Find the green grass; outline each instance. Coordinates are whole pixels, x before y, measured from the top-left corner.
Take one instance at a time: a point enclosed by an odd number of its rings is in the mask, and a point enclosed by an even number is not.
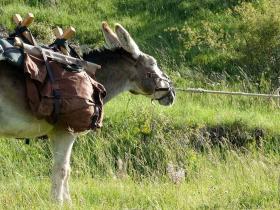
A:
[[[73,147],[71,185],[74,209],[271,209],[279,209],[279,196],[280,112],[277,100],[199,94],[179,93],[173,107],[164,107],[151,104],[149,100],[142,96],[136,96],[126,93],[106,104],[104,126],[101,130],[79,138]],[[265,59],[273,62],[278,56],[266,57],[262,55],[270,55],[268,49],[273,48],[277,53],[278,21],[277,5],[272,11],[272,20],[267,5],[272,2],[267,0],[246,2],[209,0],[201,1],[164,1],[132,0],[76,1],[60,0],[58,5],[50,5],[51,0],[0,0],[0,24],[13,28],[10,18],[14,13],[24,14],[31,11],[35,14],[36,20],[31,29],[41,41],[52,42],[51,29],[57,25],[64,27],[71,25],[77,28],[76,42],[100,47],[103,43],[100,27],[101,21],[106,20],[110,23],[118,22],[124,25],[136,40],[140,48],[156,57],[164,70],[170,74],[176,87],[198,87],[221,90],[271,93],[274,88],[266,73],[271,71],[275,77],[278,70]],[[26,145],[23,140],[7,139],[0,139],[0,209],[60,209],[49,199],[50,177],[52,158],[49,141],[31,139],[31,145]],[[184,168],[186,172],[186,180],[178,185],[171,183],[166,174],[166,167],[169,162]],[[128,177],[124,179],[113,179],[117,171],[116,162],[119,157],[127,164]],[[267,33],[264,39],[259,39],[262,31],[258,26],[266,26],[271,19],[273,24],[264,33],[275,29],[275,33]],[[254,62],[244,70],[243,59]],[[256,140],[258,131],[262,133],[260,146]],[[242,47],[244,43],[248,44],[249,55]],[[251,67],[258,73],[250,75]],[[243,39],[250,39],[250,43],[245,43]],[[249,26],[242,30],[240,26]],[[257,79],[250,77],[260,75]]]
[[[125,94],[110,102],[106,108],[105,125],[101,132],[80,137],[75,144],[72,159],[72,174],[71,185],[74,209],[123,209],[127,208],[160,209],[219,208],[223,209],[256,208],[278,208],[279,151],[279,130],[277,122],[279,120],[278,109],[266,101],[256,100],[250,105],[250,100],[244,103],[244,99],[233,98],[230,102],[223,97],[193,96],[180,94],[174,106],[167,108],[152,104],[143,98]],[[0,208],[6,209],[7,205],[11,209],[50,209],[57,208],[49,198],[51,158],[52,156],[49,150],[49,143],[41,140],[32,140],[30,145],[25,145],[23,141],[2,139],[0,150],[0,195]],[[198,141],[204,138],[206,145],[208,139],[200,133],[203,127],[216,126],[220,124],[233,128],[231,132],[240,129],[247,134],[256,127],[261,127],[265,132],[263,149],[258,150],[254,149],[254,142],[250,142],[245,148],[237,149],[229,145],[224,148],[212,146],[203,152],[195,146]],[[166,166],[169,161],[184,167],[187,173],[185,182],[178,185],[172,184],[166,176]],[[112,179],[116,171],[115,164],[118,157],[122,158],[128,166],[128,179]],[[233,127],[234,121],[242,122],[237,127]],[[275,138],[275,146],[271,140]],[[251,137],[244,137],[249,141]]]
[[[278,172],[279,168],[276,164],[278,162],[277,158],[273,157],[268,158],[261,155],[240,154],[233,151],[228,151],[225,155],[228,160],[227,163],[214,153],[206,156],[201,154],[196,154],[196,158],[199,164],[195,170],[191,168],[187,168],[187,177],[185,182],[176,186],[165,178],[164,174],[156,179],[143,179],[140,181],[134,181],[129,178],[125,179],[99,178],[83,177],[71,179],[71,185],[74,209],[184,209],[256,209],[275,209],[279,208],[278,193],[279,188],[278,183],[279,176]],[[44,177],[26,177],[19,174],[12,178],[4,181],[0,181],[0,208],[5,209],[59,209],[49,200],[49,180]]]

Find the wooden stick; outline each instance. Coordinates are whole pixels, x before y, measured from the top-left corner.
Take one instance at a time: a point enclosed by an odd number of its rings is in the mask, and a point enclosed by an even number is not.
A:
[[[34,19],[34,15],[32,13],[28,13],[26,17],[25,17],[21,23],[22,28],[23,27],[27,27],[32,23]],[[23,36],[25,36],[28,41],[34,45],[36,45],[37,44],[34,39],[32,39],[31,33],[27,31],[25,31],[24,33],[23,31]]]
[[[34,15],[32,13],[28,13],[26,17],[23,20],[22,18],[19,14],[15,14],[13,17],[13,20],[16,25],[24,26],[27,27],[32,23],[34,19]]]
[[[64,31],[64,34],[61,28],[60,27],[56,27],[54,30],[54,33],[57,39],[63,39],[67,40],[74,36],[76,31],[75,30],[73,27],[69,27],[68,29]],[[66,48],[62,47],[64,46],[59,46],[60,51],[64,54],[67,55],[69,55],[69,53]]]
[[[55,36],[57,39],[61,39],[61,38],[63,34],[63,30],[59,27],[57,26],[53,31]]]
[[[34,15],[32,13],[28,13],[27,15],[22,22],[21,25],[22,26],[28,27],[33,21],[34,19]]]
[[[66,29],[61,37],[61,39],[66,39],[67,40],[73,37],[74,36],[76,32],[75,28],[74,28],[70,26],[68,29]]]
[[[100,65],[82,60],[69,56],[61,54],[61,53],[54,52],[50,50],[42,48],[39,46],[34,46],[23,43],[21,39],[17,37],[16,36],[14,46],[22,48],[26,53],[39,57],[43,56],[42,55],[42,51],[44,51],[45,55],[53,60],[67,65],[72,64],[73,64],[84,67],[86,72],[90,74],[91,75],[95,75],[96,70],[100,69],[101,67]]]
[[[62,39],[63,35],[63,31],[60,27],[56,27],[53,31],[56,38],[57,39]],[[69,53],[66,48],[62,47],[64,46],[59,46],[60,51],[65,55],[69,55]]]
[[[13,19],[13,21],[16,25],[20,25],[21,24],[23,20],[21,16],[19,14],[15,14],[12,19]]]
[[[13,16],[13,20],[17,26],[23,27],[27,27],[32,23],[34,19],[34,15],[32,13],[28,13],[26,17],[23,20],[22,17],[18,14],[16,14]],[[26,31],[21,34],[28,40],[28,41],[34,45],[36,45],[36,41],[34,44],[34,41],[31,36],[30,32]]]

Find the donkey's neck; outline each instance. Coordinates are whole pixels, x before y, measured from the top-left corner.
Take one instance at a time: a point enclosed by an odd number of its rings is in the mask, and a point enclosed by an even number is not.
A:
[[[130,89],[130,79],[131,75],[129,73],[129,67],[132,65],[128,58],[132,56],[122,49],[111,50],[103,49],[95,50],[85,54],[83,56],[84,59],[90,62],[93,62],[101,65],[101,69],[97,70],[96,77],[97,81],[101,83],[106,88],[107,94],[105,98],[105,103],[122,92],[126,91]]]
[[[97,63],[102,66],[103,66],[99,73],[96,74],[96,77],[97,81],[101,83],[105,88],[107,93],[105,98],[104,99],[105,104],[107,102],[116,96],[121,93],[129,90],[130,88],[130,84],[128,79],[129,78],[120,74],[122,73],[113,67],[115,66],[110,66],[110,67],[101,63]]]

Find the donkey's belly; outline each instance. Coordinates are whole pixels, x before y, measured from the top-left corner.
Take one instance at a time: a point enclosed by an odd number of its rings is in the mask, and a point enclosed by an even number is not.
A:
[[[32,115],[27,111],[19,107],[18,104],[14,104],[9,102],[10,101],[5,101],[4,104],[1,100],[0,107],[0,136],[3,137],[10,137],[25,138],[30,137],[30,138],[44,135],[48,133],[52,130],[53,127],[44,120],[39,120]]]
[[[18,137],[16,138],[35,137],[45,135],[51,131],[53,127],[44,120],[39,120],[31,114],[31,112],[28,108],[25,97],[25,90],[24,75],[20,74],[14,69],[9,66],[5,66],[6,68],[4,71],[3,67],[1,70],[2,65],[0,65],[0,137]]]

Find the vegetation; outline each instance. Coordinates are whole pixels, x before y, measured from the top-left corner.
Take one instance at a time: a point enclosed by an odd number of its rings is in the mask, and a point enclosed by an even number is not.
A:
[[[104,126],[101,131],[80,137],[75,144],[72,159],[72,173],[71,188],[73,192],[73,204],[76,209],[123,209],[127,208],[158,209],[221,208],[221,209],[260,208],[274,209],[279,208],[278,180],[279,176],[279,161],[280,113],[277,100],[236,97],[197,95],[178,93],[175,105],[169,108],[153,105],[141,96],[132,96],[127,93],[110,102],[106,106]],[[215,0],[171,0],[167,1],[129,0],[77,1],[55,0],[0,0],[0,23],[10,29],[14,28],[8,17],[15,13],[24,14],[32,10],[37,20],[32,29],[37,37],[43,42],[51,42],[50,29],[57,25],[65,27],[71,25],[75,26],[78,32],[75,41],[95,47],[101,46],[104,42],[99,27],[102,20],[106,20],[111,23],[119,22],[125,26],[133,36],[142,50],[155,56],[164,69],[172,78],[176,87],[197,87],[238,91],[271,92],[278,87],[279,65],[280,24],[279,1],[275,0],[244,1],[234,0],[221,1]],[[51,209],[58,208],[49,201],[49,179],[52,157],[49,142],[41,140],[31,140],[31,145],[26,145],[22,140],[0,139],[0,208],[22,209]],[[169,178],[166,168],[169,162],[187,171],[185,181],[179,184],[173,184]],[[122,160],[127,169],[125,178],[118,178],[117,159]]]

